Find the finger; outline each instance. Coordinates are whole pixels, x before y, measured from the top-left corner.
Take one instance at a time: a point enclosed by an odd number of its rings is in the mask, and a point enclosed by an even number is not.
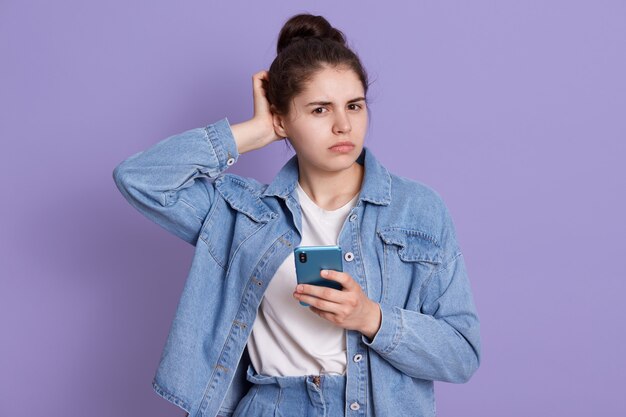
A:
[[[320,274],[323,278],[335,281],[341,283],[341,284],[345,290],[350,291],[354,290],[356,287],[360,287],[352,277],[348,273],[332,270],[321,270]]]
[[[265,114],[269,114],[269,104],[263,84],[262,79],[264,77],[263,72],[258,72],[253,77],[253,98],[255,110],[255,115],[258,112]]]
[[[253,93],[256,94],[264,93],[263,79],[265,79],[264,75],[260,73],[256,73],[252,78],[253,84]]]
[[[312,312],[325,319],[334,323],[334,314],[327,312],[324,311],[312,306],[308,307]]]
[[[260,90],[258,89],[265,90],[263,81],[267,81],[269,79],[269,75],[268,71],[262,71],[255,73],[253,76],[253,87],[255,87],[255,90]]]
[[[253,73],[253,78],[256,79],[266,79],[269,73],[267,70],[261,70],[254,74]]]
[[[307,295],[309,295],[329,301],[339,303],[343,301],[344,295],[341,291],[336,289],[323,286],[314,285],[306,284],[299,284],[296,288],[296,293]]]
[[[339,312],[341,306],[340,304],[313,296],[308,295],[306,294],[296,293],[295,296],[298,300],[308,304],[320,310],[331,313]]]

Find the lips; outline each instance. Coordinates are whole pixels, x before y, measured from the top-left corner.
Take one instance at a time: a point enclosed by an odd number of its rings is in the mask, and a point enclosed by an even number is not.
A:
[[[354,147],[354,145],[352,142],[348,141],[342,141],[344,142],[339,142],[330,147],[329,149],[333,149],[334,148],[347,146],[352,147]]]

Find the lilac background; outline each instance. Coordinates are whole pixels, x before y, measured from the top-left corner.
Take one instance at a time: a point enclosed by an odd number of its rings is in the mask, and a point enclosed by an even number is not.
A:
[[[277,32],[290,15],[304,11],[322,14],[346,33],[371,75],[372,124],[366,142],[393,172],[427,183],[443,196],[455,219],[482,325],[483,363],[473,379],[465,385],[436,383],[438,416],[561,416],[624,415],[624,267],[619,258],[625,254],[626,173],[622,165],[626,150],[626,4],[622,1],[513,1],[399,2],[397,7],[359,1],[280,2],[136,1],[3,1],[0,5],[0,182],[3,202],[0,206],[0,416],[173,416],[185,413],[154,394],[150,385],[193,254],[193,247],[145,219],[122,198],[112,180],[112,168],[122,160],[172,134],[228,117],[234,124],[252,116],[251,75],[272,63]],[[268,182],[291,154],[279,143],[241,157],[231,171]]]

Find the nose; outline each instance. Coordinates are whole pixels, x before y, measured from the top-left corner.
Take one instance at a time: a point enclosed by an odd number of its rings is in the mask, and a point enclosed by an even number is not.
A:
[[[351,124],[348,115],[344,112],[336,112],[336,116],[333,127],[333,132],[336,134],[345,134],[351,132]]]

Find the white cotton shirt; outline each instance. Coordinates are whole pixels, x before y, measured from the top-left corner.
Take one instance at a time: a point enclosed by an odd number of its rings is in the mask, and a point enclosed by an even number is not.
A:
[[[292,296],[297,284],[293,250],[280,266],[271,281],[261,302],[247,345],[253,367],[259,374],[273,376],[292,376],[334,374],[344,375],[346,368],[346,333],[344,329],[320,317],[301,304]],[[336,210],[325,210],[315,204],[298,183],[296,188],[302,212],[302,238],[300,246],[337,245],[339,234],[349,212],[356,203],[358,194],[350,201]]]

